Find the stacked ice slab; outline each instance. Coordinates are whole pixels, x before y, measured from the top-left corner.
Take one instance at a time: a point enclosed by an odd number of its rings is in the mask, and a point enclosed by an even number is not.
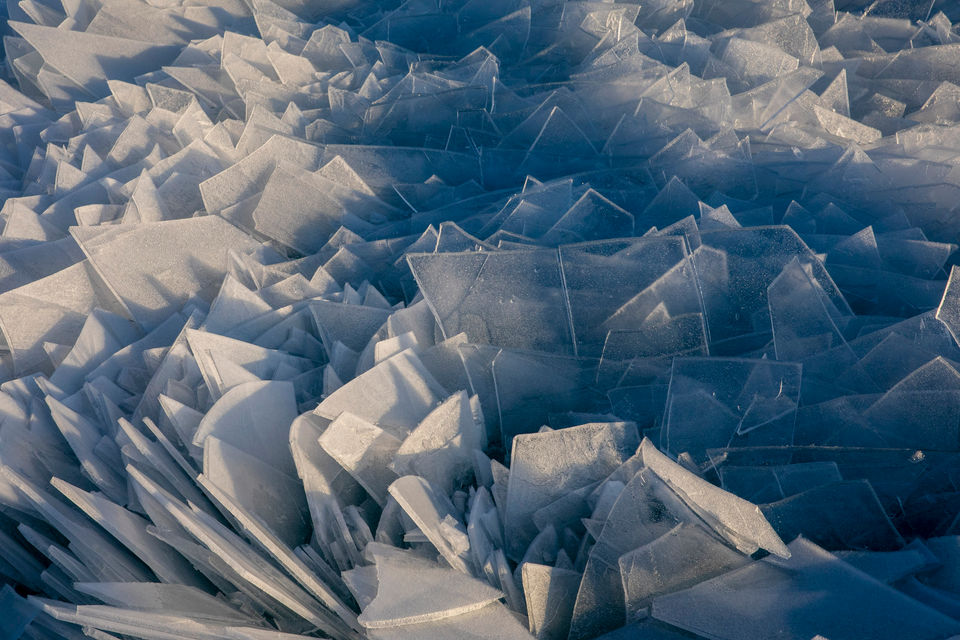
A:
[[[0,133],[0,639],[284,640],[302,636],[378,640],[520,639],[937,640],[960,635],[960,273],[954,268],[960,225],[960,10],[951,0],[653,0],[640,4],[543,0],[205,0],[21,0],[5,4]]]

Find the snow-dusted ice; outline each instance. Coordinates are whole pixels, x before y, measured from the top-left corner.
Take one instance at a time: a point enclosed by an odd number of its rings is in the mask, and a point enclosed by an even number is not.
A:
[[[266,640],[324,636],[341,640],[922,639],[960,638],[960,5],[950,0],[627,0],[17,0],[0,6],[0,639]]]

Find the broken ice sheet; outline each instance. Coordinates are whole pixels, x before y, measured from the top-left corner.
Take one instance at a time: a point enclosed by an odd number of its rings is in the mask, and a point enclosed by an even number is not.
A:
[[[311,183],[311,175],[301,171],[301,176],[280,164],[267,180],[253,216],[256,231],[304,254],[312,253],[320,249],[327,239],[341,224],[339,204]]]
[[[315,513],[327,500],[338,499],[347,504],[356,504],[362,502],[364,489],[320,446],[319,438],[329,426],[329,422],[312,413],[301,414],[291,423],[289,441],[298,476],[302,480],[311,514],[315,520],[314,529],[323,529],[318,523],[319,515]]]
[[[171,548],[148,534],[146,520],[99,495],[86,492],[55,478],[52,482],[53,486],[91,518],[101,523],[103,527],[133,554],[145,563],[157,576],[163,580],[191,587],[204,587],[208,584]]]
[[[354,630],[358,630],[358,624],[354,612],[323,579],[314,573],[301,556],[292,551],[294,547],[281,539],[254,513],[247,510],[240,504],[232,500],[230,495],[222,492],[203,475],[197,480],[211,495],[240,525],[252,538],[310,593],[332,611],[341,621]]]
[[[214,400],[218,399],[236,386],[247,383],[273,379],[290,381],[298,395],[304,390],[299,387],[300,375],[308,372],[316,367],[316,363],[309,359],[298,357],[277,349],[269,349],[253,344],[188,327],[184,333],[188,345],[204,382]]]
[[[613,240],[559,247],[559,254],[563,273],[565,294],[570,310],[578,355],[595,357],[600,353],[607,331],[614,327],[604,325],[639,291],[644,291],[685,257],[687,253],[683,238],[668,237]],[[672,292],[659,290],[659,299],[653,303],[654,307]],[[642,320],[645,314],[630,316]]]
[[[729,281],[736,284],[736,288],[728,288],[722,304],[714,307],[708,315],[711,339],[715,341],[755,331],[769,331],[769,321],[766,314],[767,299],[766,290],[790,261],[796,258],[818,284],[831,302],[846,316],[850,313],[849,305],[839,291],[823,265],[790,226],[708,231],[700,234],[704,246],[724,252]],[[701,279],[708,276],[701,273]]]
[[[819,486],[842,480],[837,464],[830,461],[783,465],[757,466],[724,466],[718,470],[722,488],[756,504],[773,502]]]
[[[345,410],[371,422],[388,431],[396,437],[403,438],[448,394],[430,373],[412,350],[405,350],[375,366],[338,389],[322,401],[315,411],[320,416],[334,421]]]
[[[235,386],[216,401],[200,422],[193,437],[193,445],[204,448],[207,437],[213,436],[238,448],[278,470],[291,476],[296,473],[288,445],[290,423],[297,417],[297,409],[293,386],[290,382],[271,380],[245,383]]]
[[[297,479],[266,463],[263,459],[237,448],[211,434],[204,439],[203,474],[213,483],[233,499],[259,517],[291,548],[303,543],[308,536],[308,510],[302,487]]]
[[[71,350],[58,365],[49,381],[65,393],[71,393],[79,390],[86,375],[113,354],[140,337],[139,331],[126,318],[95,308],[86,320],[85,324]]]
[[[338,462],[379,504],[384,505],[387,498],[387,488],[397,478],[397,474],[390,469],[390,464],[402,443],[390,432],[357,416],[345,411],[332,421],[319,438],[320,445],[326,453]]]
[[[72,228],[71,232],[97,272],[121,301],[132,317],[145,327],[153,327],[161,323],[172,310],[180,308],[190,297],[197,295],[211,299],[215,296],[227,267],[227,251],[232,250],[239,252],[254,249],[257,245],[251,238],[219,217],[206,216],[192,219],[102,228],[94,227]]]
[[[653,617],[694,633],[727,640],[777,637],[807,639],[817,636],[834,639],[877,638],[942,638],[956,634],[960,627],[956,621],[876,581],[803,538],[799,538],[789,545],[791,555],[788,560],[771,556],[685,590],[656,598],[651,609]]]
[[[743,553],[753,553],[759,548],[782,557],[790,556],[786,546],[764,517],[758,507],[722,490],[671,460],[656,448],[649,439],[644,438],[639,450],[644,464],[676,492],[684,501],[693,510],[721,535]]]
[[[577,571],[526,562],[521,564],[522,580],[531,633],[541,640],[561,640],[566,637],[581,576]]]
[[[180,615],[154,611],[98,605],[73,606],[50,600],[35,597],[32,602],[44,613],[55,621],[62,621],[82,626],[92,638],[117,638],[112,633],[123,635],[133,633],[150,640],[165,638],[179,640],[217,637],[250,640],[293,640],[301,636],[243,624],[231,624],[216,620],[208,622],[200,618],[187,618]],[[67,632],[72,628],[65,625],[56,629],[62,633]]]
[[[89,261],[83,261],[44,278],[0,294],[0,329],[13,358],[12,367],[8,364],[8,375],[31,373],[44,366],[46,359],[42,346],[43,342],[72,345],[80,334],[87,314],[97,307],[122,315],[127,315],[120,303],[105,286]]]
[[[809,489],[782,500],[761,506],[761,511],[782,538],[791,539],[801,534],[812,542],[828,550],[851,549],[866,549],[880,551],[890,551],[903,547],[904,541],[884,511],[870,483],[864,480],[842,481]]]
[[[606,519],[590,535],[597,541],[588,552],[571,619],[569,637],[574,639],[591,637],[614,629],[626,620],[626,602],[618,559],[623,555],[664,535],[679,523],[696,521],[696,516],[657,474],[648,469],[641,469],[630,477],[612,505]]]
[[[486,344],[564,354],[573,354],[572,341],[566,313],[561,276],[556,251],[515,251],[423,254],[409,254],[406,259],[446,338],[464,332],[472,343]]]
[[[527,630],[514,616],[510,610],[500,603],[494,603],[475,611],[438,621],[389,628],[368,630],[368,634],[371,640],[444,640],[450,638],[462,638],[466,640],[481,640],[492,636],[504,640],[530,640],[531,636]]]
[[[739,567],[749,562],[749,556],[739,553],[725,544],[698,523],[686,523],[680,525],[655,540],[620,557],[619,562],[625,597],[628,623],[646,617],[646,608],[654,597],[686,587]]]
[[[51,27],[21,23],[14,23],[16,31],[39,52],[46,62],[60,70],[76,83],[101,95],[106,95],[109,90],[105,79],[131,80],[138,75],[172,61],[180,48],[172,45],[163,45],[120,37],[113,37],[80,31],[66,31],[62,33]]]
[[[391,315],[391,310],[367,306],[323,301],[315,301],[310,304],[310,309],[328,354],[332,358],[331,350],[337,341],[356,352],[361,352],[367,345],[370,340],[384,324]]]
[[[365,628],[382,628],[441,620],[471,612],[497,601],[502,597],[502,593],[482,581],[451,569],[445,568],[412,555],[391,554],[375,557],[378,587],[376,597],[364,609],[358,620]]]
[[[72,550],[88,569],[93,572],[97,579],[107,581],[150,581],[150,571],[146,566],[123,548],[117,545],[90,522],[51,495],[43,491],[20,474],[8,467],[0,467],[0,473],[32,502],[35,508],[48,522],[55,523],[59,531],[70,541]]]
[[[728,446],[791,444],[799,399],[802,367],[798,364],[773,362],[768,360],[705,358],[677,358],[673,364],[661,438],[664,448],[675,455],[687,452],[700,462],[706,460],[706,449]]]
[[[627,422],[596,423],[533,434],[522,434],[514,437],[504,525],[507,553],[511,558],[520,559],[526,547],[536,534],[533,518],[534,512],[566,493],[606,477],[636,451],[639,441],[636,424]]]
[[[130,548],[144,543],[135,522],[193,563],[238,610],[267,616],[286,632],[350,635],[348,627],[329,624],[321,582],[339,597],[369,605],[378,589],[361,551],[372,537],[459,565],[501,589],[506,601],[446,619],[370,631],[370,637],[524,637],[521,610],[539,635],[588,634],[594,622],[623,624],[626,593],[637,596],[636,614],[653,596],[622,581],[618,561],[626,553],[633,578],[648,578],[643,553],[672,540],[663,529],[696,521],[717,555],[779,549],[755,509],[713,488],[704,448],[723,447],[717,466],[726,489],[764,505],[785,536],[801,532],[831,547],[956,533],[954,372],[959,352],[949,331],[951,290],[934,320],[956,234],[955,16],[881,0],[860,16],[844,6],[705,0],[629,5],[470,2],[378,8],[371,3],[217,0],[190,7],[26,0],[7,7],[16,36],[3,41],[13,86],[0,83],[0,287],[44,286],[27,304],[0,304],[0,318],[18,374],[53,373],[4,385],[3,462],[39,488],[51,475]],[[630,462],[535,506],[532,535],[513,558],[564,586],[555,618],[504,555],[503,516],[523,460],[506,469],[513,436],[615,418],[649,431],[678,463],[645,455],[644,486],[659,485],[658,503],[630,482],[641,466]],[[0,496],[28,524],[4,539],[3,571],[24,573],[27,586],[67,600],[88,601],[72,582],[154,579],[100,575],[103,556],[74,543],[79,525],[5,481]],[[41,615],[26,635],[78,635],[64,620],[105,627],[93,637],[281,637],[280,632],[195,623],[121,607],[81,610],[41,601],[52,617]],[[139,242],[96,266],[108,294],[63,313],[71,282],[53,279],[84,256],[65,228],[77,221],[80,244]],[[212,421],[246,386],[283,379],[294,389],[284,429],[242,402],[199,446],[192,444],[206,413]],[[951,568],[900,577],[903,592],[957,615]],[[388,443],[373,469],[349,458],[368,452],[341,432],[333,458],[320,443],[343,427],[346,411]],[[133,339],[95,307],[125,312],[146,331],[177,314],[172,335],[107,356]],[[234,228],[204,218],[218,215],[255,237],[197,267]],[[675,637],[683,632],[648,619],[613,637]],[[770,370],[803,359],[804,406],[797,410],[797,375],[784,376],[783,395]],[[268,441],[229,437],[238,412],[267,429]],[[55,563],[43,572],[17,551],[22,533]],[[629,527],[648,504],[665,505],[661,523]],[[707,374],[732,358],[751,362],[750,375]],[[299,529],[282,541],[283,516],[294,515],[315,529]],[[692,357],[699,369],[671,379],[670,365]],[[191,228],[154,250],[149,243],[174,227]],[[482,450],[473,393],[492,441]],[[421,475],[393,492],[386,490],[396,473]],[[252,544],[205,517],[217,511]],[[422,295],[404,262],[420,259]],[[639,580],[642,588],[671,590],[687,584]],[[860,515],[822,508],[831,497]],[[191,481],[206,452],[210,476]],[[62,528],[76,550],[50,542]],[[696,439],[720,422],[723,439]],[[173,64],[153,55],[172,42]],[[830,446],[790,447],[795,412],[798,443]],[[565,484],[545,472],[543,485]]]
[[[846,344],[837,324],[841,319],[841,312],[829,299],[817,283],[806,272],[798,260],[795,259],[786,265],[781,273],[768,287],[767,295],[777,359],[787,361],[799,361],[810,355],[822,352]]]
[[[473,468],[473,452],[484,448],[486,436],[482,415],[477,397],[469,397],[465,390],[449,397],[420,422],[409,434],[397,450],[390,466],[399,474],[413,474],[422,476],[448,495],[466,478]]]
[[[936,558],[923,543],[918,541],[900,550],[887,552],[873,551],[844,551],[834,552],[834,555],[881,582],[887,584],[893,584],[904,578],[929,569]]]
[[[278,569],[247,544],[234,532],[207,514],[188,508],[134,467],[130,465],[127,469],[132,480],[145,489],[171,516],[199,542],[206,547],[236,574],[237,586],[242,589],[252,586],[255,594],[259,591],[271,597],[291,611],[321,628],[330,629],[335,633],[342,627],[342,623]]]
[[[137,609],[161,611],[172,614],[201,617],[209,621],[219,620],[224,622],[247,623],[255,622],[255,618],[248,616],[218,599],[197,588],[178,584],[146,583],[102,583],[78,583],[74,586],[80,591],[92,595],[103,602],[115,606]]]
[[[494,387],[495,414],[499,417],[502,444],[509,452],[512,440],[517,434],[532,432],[545,423],[549,414],[567,411],[588,410],[598,403],[600,395],[592,386],[597,373],[595,360],[503,349],[496,352],[485,350],[472,354],[467,366],[471,381],[478,390],[480,372],[475,370],[481,359],[495,353],[490,370]],[[467,353],[463,347],[461,353]]]
[[[955,450],[960,439],[959,427],[954,425],[953,418],[960,409],[960,373],[942,357],[938,356],[921,366],[901,380],[862,413],[868,424],[887,446]]]
[[[472,575],[477,569],[473,567],[468,554],[470,543],[465,528],[460,520],[462,516],[447,496],[441,493],[422,478],[408,475],[398,479],[390,485],[389,492],[406,514],[440,553],[445,561],[453,568],[461,572]]]

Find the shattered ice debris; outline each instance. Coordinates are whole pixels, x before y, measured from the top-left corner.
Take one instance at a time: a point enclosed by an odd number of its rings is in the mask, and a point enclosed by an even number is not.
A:
[[[389,485],[398,477],[389,467],[402,442],[378,426],[348,412],[343,412],[327,427],[319,438],[319,443],[326,453],[335,460],[366,490],[369,495],[381,505],[385,504]]]
[[[463,573],[472,574],[476,572],[468,554],[470,547],[469,539],[455,506],[446,495],[441,493],[422,478],[415,476],[404,476],[392,482],[388,492],[450,566]]]
[[[571,428],[517,436],[514,440],[506,499],[504,527],[506,550],[510,557],[518,559],[535,534],[533,512],[569,492],[604,478],[634,453],[639,441],[635,423],[596,423]]]
[[[957,13],[949,3],[876,2],[866,9],[820,1],[788,6],[747,0],[628,3],[471,2],[381,5],[357,0],[21,2],[8,3],[0,95],[0,548],[0,635],[13,637],[272,638],[676,638],[949,637],[959,633],[956,473],[960,444],[960,317],[956,285],[958,69]]]
[[[392,456],[391,468],[399,474],[413,473],[421,476],[449,495],[473,470],[473,452],[485,448],[486,435],[482,412],[477,396],[469,397],[466,391],[460,391],[442,402],[413,429]]]

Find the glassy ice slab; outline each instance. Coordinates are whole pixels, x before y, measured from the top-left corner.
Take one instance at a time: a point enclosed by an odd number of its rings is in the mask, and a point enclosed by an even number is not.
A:
[[[382,362],[338,389],[320,403],[316,410],[318,415],[331,420],[335,419],[344,411],[355,412],[360,417],[368,420],[387,430],[396,437],[403,437],[426,417],[446,393],[440,385],[425,368],[419,358],[410,350],[406,350]]]
[[[237,228],[214,216],[184,220],[119,226],[109,229],[85,227],[73,228],[72,233],[92,265],[135,320],[147,327],[155,327],[174,309],[179,309],[189,298],[198,295],[212,299],[220,285],[220,279],[225,272],[227,251],[232,250],[240,252],[256,248],[256,243]]]
[[[676,455],[687,451],[698,461],[704,461],[707,449],[721,446],[790,444],[793,440],[793,433],[800,393],[802,367],[798,364],[759,360],[708,358],[674,359],[660,440],[666,450]]]
[[[955,633],[957,622],[876,581],[803,538],[799,538],[790,544],[790,558],[785,560],[772,556],[686,590],[655,599],[651,614],[656,618],[694,632],[720,638],[751,638],[768,637],[772,633],[791,638],[811,638],[817,635],[830,638],[897,637],[904,633],[919,638],[934,638]],[[819,598],[806,598],[800,594],[819,593]]]

